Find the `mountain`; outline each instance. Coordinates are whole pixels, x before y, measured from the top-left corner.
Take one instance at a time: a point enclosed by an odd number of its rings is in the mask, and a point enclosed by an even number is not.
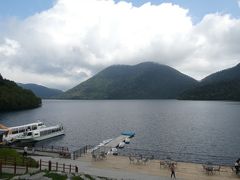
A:
[[[240,64],[239,64],[234,67],[217,72],[208,76],[201,81],[198,86],[193,89],[188,90],[184,92],[184,93],[180,95],[179,99],[200,100],[231,100],[240,101]]]
[[[240,63],[235,66],[231,68],[220,71],[212,74],[206,77],[202,80],[201,81],[202,84],[206,84],[222,82],[226,82],[234,80],[240,80]]]
[[[59,95],[63,93],[63,91],[56,89],[47,88],[47,87],[35,84],[26,84],[18,83],[18,85],[25,89],[28,89],[34,92],[35,95],[41,98],[46,99],[54,97]]]
[[[125,65],[114,65],[109,67],[105,69],[86,81],[82,83],[62,94],[59,98],[66,99],[170,99],[175,98],[181,93],[185,90],[194,87],[198,82],[192,78],[188,76],[183,74],[176,70],[168,66],[155,63],[151,62],[147,62],[139,64],[133,66]]]
[[[15,82],[4,79],[3,79],[1,75],[0,76],[0,112],[3,111],[8,111],[19,110],[35,108],[41,106],[41,99],[35,96],[33,92],[29,90],[26,90],[18,86]]]

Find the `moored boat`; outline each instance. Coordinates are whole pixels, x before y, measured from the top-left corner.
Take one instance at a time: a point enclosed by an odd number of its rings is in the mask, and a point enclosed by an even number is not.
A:
[[[124,148],[125,144],[125,142],[121,142],[118,144],[118,148]]]
[[[124,144],[129,144],[130,142],[130,138],[128,137],[126,137],[124,141],[126,143]]]
[[[122,135],[129,136],[127,137],[131,138],[135,136],[135,132],[131,131],[124,131],[120,134]]]
[[[3,126],[5,127],[1,129],[0,130],[5,132],[2,138],[3,142],[10,143],[12,143],[16,141],[18,137],[22,136],[24,133],[32,131],[41,129],[42,128],[46,128],[46,125],[43,123],[39,121],[38,122],[27,124],[19,126],[11,127],[7,127]]]
[[[114,148],[110,149],[107,153],[107,154],[118,155],[118,151],[117,148]]]
[[[95,147],[91,150],[93,154],[96,153],[104,152],[108,154],[112,154],[116,155],[118,154],[117,149],[118,148],[120,149],[125,147],[125,144],[129,144],[130,143],[130,139],[134,137],[135,136],[135,132],[131,131],[125,131],[121,133],[121,135],[115,138],[106,140],[101,143]]]
[[[22,135],[18,137],[17,138],[18,141],[25,142],[30,142],[39,141],[51,138],[62,135],[64,135],[64,130],[62,125],[55,125],[57,126],[52,126],[43,128],[36,130],[26,132]]]

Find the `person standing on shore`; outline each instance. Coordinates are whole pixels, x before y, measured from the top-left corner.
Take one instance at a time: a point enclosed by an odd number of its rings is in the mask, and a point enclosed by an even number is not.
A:
[[[32,148],[32,154],[36,153],[35,152],[35,148],[33,146]]]
[[[240,173],[239,172],[240,160],[240,159],[238,159],[235,163],[236,174]]]
[[[23,156],[26,157],[27,157],[27,153],[28,147],[26,145],[24,148]]]
[[[175,167],[174,163],[172,163],[170,164],[171,178],[177,179],[176,178],[175,171]]]

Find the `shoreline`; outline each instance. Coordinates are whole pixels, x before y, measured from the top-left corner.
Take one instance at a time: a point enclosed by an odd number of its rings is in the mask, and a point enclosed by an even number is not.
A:
[[[161,166],[160,162],[164,162],[164,160],[152,159],[143,164],[143,161],[135,161],[135,163],[131,162],[129,157],[120,155],[116,156],[112,155],[107,155],[106,158],[101,158],[97,160],[92,158],[92,154],[88,151],[84,154],[74,160],[66,157],[63,158],[60,153],[53,152],[49,152],[35,151],[33,154],[30,150],[28,156],[39,162],[43,162],[47,163],[42,166],[41,170],[48,170],[49,166],[47,164],[50,160],[53,166],[50,170],[55,171],[58,164],[72,165],[72,167],[77,166],[78,170],[76,174],[87,174],[100,177],[107,177],[111,179],[126,179],[147,180],[145,179],[154,180],[166,180],[170,179],[170,171],[168,165],[164,166],[165,165]],[[196,180],[229,180],[227,179],[235,180],[239,179],[240,176],[235,174],[235,172],[230,168],[233,166],[221,166],[220,171],[214,171],[210,173],[203,168],[202,164],[181,162],[177,161],[176,164],[176,175],[177,179]],[[36,168],[29,171],[39,171],[39,167],[37,170]],[[21,149],[16,150],[21,153],[23,152]],[[62,171],[61,167],[58,172]],[[64,172],[69,173],[69,170]]]
[[[160,161],[163,161],[161,160],[150,160],[146,165],[140,164],[130,164],[128,157],[122,156],[109,156],[108,155],[107,160],[97,161],[93,161],[90,155],[88,154],[83,157],[78,158],[81,161],[90,162],[95,166],[99,168],[119,169],[128,172],[135,172],[150,175],[157,176],[170,177],[170,173],[169,168],[160,167]],[[239,178],[237,176],[236,178],[234,173],[229,166],[222,166],[221,169],[220,173],[215,173],[212,175],[207,175],[207,173],[203,170],[202,165],[202,164],[193,163],[177,162],[176,175],[177,177],[187,179],[197,179],[195,178],[204,179],[213,178],[213,179],[217,178],[218,179],[226,179],[230,178],[237,179]]]
[[[98,161],[93,160],[90,153],[88,153],[76,159],[76,160],[60,158],[55,156],[56,157],[42,156],[30,156],[36,160],[42,160],[62,163],[71,164],[78,166],[80,172],[86,173],[88,174],[102,176],[104,175],[110,178],[131,179],[138,179],[142,177],[142,179],[146,178],[153,179],[170,179],[170,172],[168,168],[160,167],[160,160],[151,160],[145,164],[131,164],[128,157],[124,156],[118,156],[108,155],[106,159],[102,160],[96,160]],[[236,180],[240,178],[232,171],[231,167],[227,166],[221,166],[220,172],[215,172],[212,174],[208,175],[204,169],[203,170],[202,164],[193,163],[177,162],[176,172],[176,176],[178,179],[195,180],[207,180],[211,179],[216,180],[225,180],[229,179]]]

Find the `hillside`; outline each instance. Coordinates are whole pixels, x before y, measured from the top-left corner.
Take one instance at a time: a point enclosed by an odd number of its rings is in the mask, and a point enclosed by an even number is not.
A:
[[[35,108],[41,106],[41,99],[35,96],[30,90],[26,90],[18,86],[15,82],[4,79],[3,79],[1,75],[0,76],[0,111],[6,111],[19,110]]]
[[[132,66],[124,65],[114,65],[109,67],[105,69],[86,81],[82,83],[62,94],[59,98],[66,99],[170,99],[175,98],[181,93],[185,90],[194,87],[198,82],[192,78],[187,76],[172,68],[168,66],[150,62],[147,62]]]
[[[56,96],[57,96],[64,92],[62,91],[57,89],[53,89],[43,86],[36,84],[26,84],[18,83],[18,85],[25,89],[29,89],[30,90],[37,96],[43,99],[48,99],[53,97]]]
[[[226,69],[212,74],[208,76],[201,80],[201,84],[206,84],[222,82],[226,81],[224,82],[235,80],[239,80],[240,78],[240,63],[235,66],[231,68]]]
[[[179,96],[179,99],[198,100],[234,100],[239,101],[240,99],[240,64],[239,64],[234,67],[212,74],[203,79],[200,83],[196,88],[185,91],[184,93]]]

